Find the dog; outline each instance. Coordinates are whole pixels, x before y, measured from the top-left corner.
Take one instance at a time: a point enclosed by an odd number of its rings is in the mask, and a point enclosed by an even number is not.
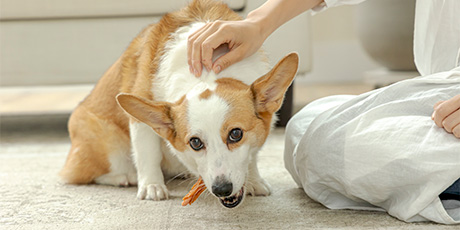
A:
[[[60,175],[65,183],[76,184],[92,183],[119,186],[138,185],[137,199],[163,200],[170,198],[164,179],[186,173],[197,177],[201,176],[208,190],[218,198],[225,207],[232,208],[239,205],[246,194],[266,196],[270,194],[270,186],[259,174],[257,166],[257,153],[265,142],[275,120],[275,112],[280,108],[286,91],[296,75],[298,66],[298,54],[290,53],[270,70],[266,55],[261,51],[229,67],[218,74],[204,69],[201,78],[190,73],[187,61],[187,37],[208,22],[217,20],[242,20],[239,16],[223,3],[206,0],[196,0],[181,10],[164,15],[158,23],[150,25],[137,36],[122,55],[105,73],[88,96],[76,107],[69,120],[68,127],[71,140],[71,148]],[[217,50],[214,59],[226,52],[225,48]]]

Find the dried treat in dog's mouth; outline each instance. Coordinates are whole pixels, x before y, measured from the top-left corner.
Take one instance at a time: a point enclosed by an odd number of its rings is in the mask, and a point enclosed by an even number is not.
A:
[[[199,177],[198,181],[195,183],[189,193],[185,196],[183,198],[182,206],[190,205],[194,202],[196,201],[196,200],[200,195],[203,192],[207,189],[201,177]]]

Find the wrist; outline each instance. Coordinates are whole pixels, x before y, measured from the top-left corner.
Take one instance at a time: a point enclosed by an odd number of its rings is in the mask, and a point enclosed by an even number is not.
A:
[[[270,21],[266,14],[260,13],[256,11],[253,11],[249,13],[244,21],[248,22],[254,25],[258,28],[258,33],[265,39],[277,28],[273,28],[274,23],[270,22]]]

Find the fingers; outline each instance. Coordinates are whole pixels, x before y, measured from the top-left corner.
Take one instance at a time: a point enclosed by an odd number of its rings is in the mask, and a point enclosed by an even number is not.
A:
[[[447,132],[452,133],[454,128],[460,124],[460,110],[457,110],[445,118],[442,122],[442,126]]]
[[[456,125],[452,131],[452,133],[455,137],[460,138],[460,124],[457,125],[457,127]]]
[[[435,123],[438,127],[443,127],[443,121],[449,116],[460,108],[460,95],[458,95],[446,101],[442,102],[435,106],[434,111],[432,117]]]
[[[188,39],[187,48],[187,60],[190,67],[192,67],[192,56],[193,46],[194,42],[199,35],[209,27],[211,26],[211,23],[207,23],[206,25],[189,35]]]
[[[437,107],[445,101],[439,101],[433,106],[436,110],[436,106]]]
[[[445,101],[439,101],[433,106],[434,110],[432,114],[431,119],[434,120],[436,112],[437,107]]]
[[[242,60],[245,56],[244,56],[246,52],[244,46],[239,46],[222,56],[217,59],[214,64],[212,68],[215,73],[218,73],[222,71],[231,65],[237,62]]]
[[[189,66],[190,72],[196,76],[197,77],[201,76],[201,70],[202,66],[201,59],[201,43],[199,39],[203,33],[205,33],[212,25],[212,23],[209,23],[204,26],[189,36],[187,46],[187,58]]]
[[[221,28],[216,31],[216,32],[212,34],[203,41],[202,46],[202,57],[203,65],[208,69],[206,70],[211,71],[213,68],[213,64],[212,60],[214,52],[217,48],[223,44],[228,43],[229,40],[231,40],[230,35],[227,33],[225,29]]]
[[[201,76],[203,66],[209,71],[213,70],[217,74],[231,65],[254,53],[260,48],[263,43],[265,38],[260,33],[260,26],[257,24],[250,21],[216,21],[207,24],[189,36],[187,46],[187,60],[190,68],[190,72],[197,76]],[[216,50],[223,45],[228,45],[230,51],[213,62],[213,56]],[[216,54],[221,54],[221,51]]]
[[[198,77],[201,76],[202,70],[203,64],[209,72],[212,68],[212,56],[214,49],[225,43],[228,39],[225,35],[225,30],[221,30],[222,21],[214,21],[216,22],[209,23],[189,36],[187,53],[188,59],[188,63],[190,67],[190,71]]]
[[[460,138],[460,95],[458,95],[446,101],[441,101],[435,104],[434,109],[432,116],[433,120],[437,126],[445,129],[449,133],[451,133],[458,138]]]

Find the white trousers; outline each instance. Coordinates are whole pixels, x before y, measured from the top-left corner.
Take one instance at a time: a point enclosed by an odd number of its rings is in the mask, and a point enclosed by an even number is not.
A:
[[[331,96],[310,103],[292,118],[286,129],[285,155],[285,166],[299,186],[303,188],[308,196],[331,209],[355,209],[384,211],[401,220],[410,222],[427,220],[446,224],[460,224],[460,202],[452,201],[444,203],[437,196],[460,177],[460,140],[435,125],[431,118],[434,104],[441,100],[447,100],[460,93],[460,68],[450,71],[404,81],[357,96]]]

